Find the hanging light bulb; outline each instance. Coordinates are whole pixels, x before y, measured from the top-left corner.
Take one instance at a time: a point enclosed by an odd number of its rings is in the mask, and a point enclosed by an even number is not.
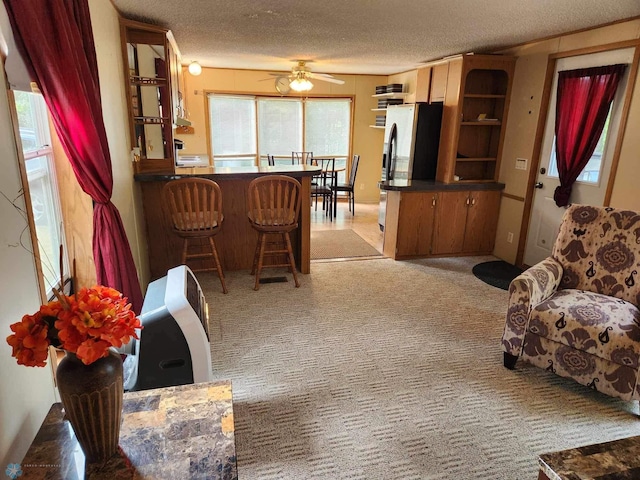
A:
[[[193,61],[189,64],[188,69],[189,73],[195,76],[199,76],[202,72],[202,68],[200,64],[196,61]]]

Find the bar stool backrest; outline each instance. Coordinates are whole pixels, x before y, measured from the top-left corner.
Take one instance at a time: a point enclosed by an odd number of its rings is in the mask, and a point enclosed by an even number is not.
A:
[[[163,188],[162,194],[164,214],[170,228],[177,234],[181,236],[204,236],[211,235],[212,230],[218,229],[223,221],[222,208],[222,194],[219,185],[212,180],[200,178],[184,178],[168,182]]]
[[[248,186],[248,200],[247,204],[249,209],[248,215],[249,219],[254,225],[272,230],[280,230],[284,227],[297,227],[301,203],[301,184],[294,178],[282,175],[270,175],[254,179]]]

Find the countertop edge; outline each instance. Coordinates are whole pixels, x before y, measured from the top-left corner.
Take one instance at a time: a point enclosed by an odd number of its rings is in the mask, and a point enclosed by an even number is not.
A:
[[[204,178],[215,180],[225,180],[250,179],[268,175],[284,175],[296,178],[311,177],[318,174],[320,167],[315,170],[311,169],[307,170],[281,171],[257,171],[235,172],[230,172],[192,173],[188,172],[162,173],[146,173],[134,174],[134,181],[139,182],[169,181],[178,179],[191,177]]]
[[[408,185],[396,185],[385,182],[379,182],[378,185],[381,190],[389,191],[410,192],[448,191],[485,190],[503,190],[506,184],[498,182],[456,183],[446,183],[430,180],[414,180],[408,182]]]

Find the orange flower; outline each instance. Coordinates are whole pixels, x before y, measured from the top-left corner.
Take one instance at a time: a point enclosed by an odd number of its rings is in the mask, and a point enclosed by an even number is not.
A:
[[[10,326],[11,330],[15,333],[7,337],[7,341],[12,348],[12,354],[17,360],[20,365],[45,367],[49,343],[47,338],[48,328],[39,312],[34,315],[24,315],[21,321]]]
[[[100,358],[107,357],[110,345],[107,341],[90,339],[84,341],[77,349],[76,354],[81,361],[86,365],[91,364]]]
[[[90,289],[84,288],[72,296],[59,295],[58,299],[41,306],[36,315],[25,315],[21,322],[11,325],[11,330],[16,333],[7,337],[7,341],[12,347],[12,354],[20,364],[32,366],[45,366],[48,350],[50,344],[76,354],[87,365],[108,355],[108,351],[111,346],[120,347],[134,338],[138,338],[136,330],[142,328],[139,320],[121,293],[110,287],[96,286]]]

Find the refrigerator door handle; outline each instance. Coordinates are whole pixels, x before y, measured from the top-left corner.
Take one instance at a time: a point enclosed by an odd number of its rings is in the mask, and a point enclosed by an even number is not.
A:
[[[386,179],[387,181],[392,180],[394,176],[395,164],[395,157],[397,153],[397,125],[394,123],[391,128],[389,135],[388,142],[388,147],[386,156],[388,160],[387,164],[388,164],[386,171],[387,172]]]

